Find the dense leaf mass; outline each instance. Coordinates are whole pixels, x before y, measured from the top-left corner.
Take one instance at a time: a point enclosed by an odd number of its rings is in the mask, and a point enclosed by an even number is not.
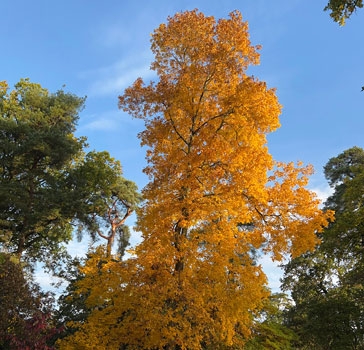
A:
[[[50,344],[53,336],[61,331],[54,326],[52,319],[52,304],[54,301],[50,295],[45,294],[40,291],[39,286],[29,279],[24,273],[22,267],[17,259],[8,254],[0,253],[0,348],[17,350],[30,349],[39,350],[54,349]]]
[[[99,265],[97,256],[88,261],[83,271],[95,278],[104,278],[107,283],[95,286],[86,303],[93,311],[86,322],[78,325],[78,331],[61,342],[63,348],[86,348],[91,341],[94,347],[113,349],[212,349],[231,347],[241,348],[250,335],[254,316],[258,314],[269,294],[266,277],[255,258],[258,250],[272,253],[275,259],[281,259],[283,254],[297,255],[313,247],[318,240],[314,232],[321,231],[331,214],[324,214],[318,207],[319,202],[313,193],[304,188],[313,169],[300,165],[277,163],[268,152],[266,135],[279,127],[280,106],[274,90],[247,74],[248,66],[259,62],[258,48],[251,45],[248,34],[248,27],[239,12],[233,12],[228,19],[216,20],[195,10],[176,14],[154,31],[151,41],[155,59],[151,66],[158,76],[158,81],[146,85],[140,78],[118,98],[120,108],[145,122],[145,129],[139,136],[143,145],[147,146],[148,165],[145,170],[151,180],[143,191],[145,203],[138,213],[137,229],[142,233],[143,241],[135,250],[135,256],[124,262],[108,260]],[[79,288],[85,288],[86,278]]]
[[[21,80],[15,87],[14,91],[9,92],[7,84],[3,82],[0,86],[0,165],[1,169],[0,206],[0,245],[5,249],[29,260],[35,260],[39,259],[46,261],[49,256],[60,252],[59,247],[60,242],[67,241],[71,239],[71,229],[70,222],[76,211],[73,191],[67,184],[67,180],[72,164],[81,153],[84,145],[84,139],[78,139],[73,135],[78,118],[78,114],[84,103],[84,99],[62,91],[52,94],[38,84],[32,83],[28,80]]]
[[[67,255],[63,245],[71,240],[75,226],[79,227],[79,239],[86,231],[92,238],[101,237],[107,240],[109,255],[114,242],[118,241],[121,254],[130,237],[125,221],[135,209],[140,200],[136,185],[122,176],[121,164],[110,156],[108,152],[99,152],[91,151],[85,155],[86,140],[82,137],[77,138],[74,134],[81,109],[85,100],[62,90],[52,94],[39,85],[25,79],[16,84],[15,89],[9,93],[7,83],[0,83],[0,165],[1,169],[0,188],[0,248],[28,262],[41,261],[54,270],[58,262]]]
[[[283,287],[291,292],[295,304],[287,311],[287,324],[299,334],[302,344],[317,349],[327,349],[327,344],[334,349],[362,349],[364,345],[363,338],[364,331],[362,322],[364,309],[364,277],[363,273],[364,265],[363,255],[364,241],[364,214],[362,204],[364,192],[364,150],[358,147],[353,147],[330,159],[324,168],[326,177],[333,190],[332,194],[325,203],[325,208],[329,210],[335,210],[335,222],[330,223],[329,227],[320,234],[321,244],[314,252],[308,253],[289,262],[285,267],[285,271]]]

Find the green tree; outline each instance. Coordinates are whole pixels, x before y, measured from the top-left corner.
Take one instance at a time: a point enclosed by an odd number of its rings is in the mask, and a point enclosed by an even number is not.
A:
[[[52,94],[38,84],[31,83],[27,80],[21,80],[15,87],[14,91],[9,92],[6,82],[0,83],[0,165],[1,169],[0,206],[0,248],[10,254],[15,254],[19,260],[26,262],[23,266],[33,266],[31,262],[42,261],[54,272],[58,272],[61,278],[65,275],[58,270],[67,256],[64,244],[71,239],[77,225],[80,240],[85,232],[95,240],[101,238],[106,240],[105,248],[106,258],[110,259],[113,245],[117,240],[119,260],[129,242],[130,233],[125,221],[136,208],[141,199],[135,184],[123,177],[120,162],[111,157],[108,152],[84,152],[85,138],[74,137],[79,111],[83,108],[84,99],[62,91]],[[77,309],[83,313],[82,299],[70,312]],[[72,278],[77,279],[82,278],[75,273]]]
[[[285,266],[285,272],[283,288],[290,291],[295,305],[287,312],[287,323],[300,334],[302,343],[324,349],[361,349],[364,344],[364,331],[362,322],[364,309],[364,258],[363,254],[364,246],[364,211],[363,207],[364,187],[364,150],[354,147],[345,151],[338,156],[330,159],[324,168],[326,178],[333,189],[333,193],[326,201],[324,208],[335,211],[336,220],[319,235],[322,241],[315,251],[292,260]]]
[[[330,0],[324,9],[326,11],[330,11],[330,15],[332,19],[340,25],[342,26],[345,25],[346,20],[351,17],[351,15],[355,12],[357,8],[362,8],[363,6],[363,1],[361,0]]]
[[[5,82],[0,83],[0,169],[1,173],[0,194],[0,246],[7,251],[15,254],[19,257],[31,261],[39,260],[46,261],[60,252],[60,243],[69,241],[72,236],[72,228],[71,221],[76,211],[74,204],[75,191],[66,185],[68,175],[73,164],[81,155],[86,140],[74,136],[79,111],[83,108],[85,98],[80,98],[61,90],[52,94],[38,84],[32,83],[28,80],[21,80],[10,93]]]
[[[286,294],[280,293],[274,293],[265,302],[262,310],[258,318],[255,323],[252,334],[252,337],[244,347],[244,350],[261,350],[265,349],[288,350],[294,349],[297,337],[293,330],[286,326],[284,322],[284,316],[283,311],[289,304],[289,300]]]
[[[98,236],[107,240],[107,250],[109,255],[115,239],[119,242],[119,249],[121,253],[129,239],[130,234],[125,222],[141,200],[134,183],[125,179],[122,175],[121,165],[106,152],[90,152],[84,155],[85,138],[76,138],[74,134],[79,116],[79,111],[84,107],[84,99],[62,91],[52,94],[38,84],[31,83],[27,80],[21,80],[9,94],[6,83],[0,84],[0,148],[2,152],[0,157],[1,177],[0,198],[0,246],[7,251],[29,262],[40,261],[44,262],[53,269],[66,254],[63,244],[72,239],[75,226],[78,226],[79,239],[85,231],[94,239]]]
[[[89,152],[84,159],[71,173],[74,184],[78,188],[84,191],[78,204],[78,211],[77,215],[78,223],[78,238],[81,239],[84,232],[89,233],[94,241],[101,238],[106,240],[106,249],[108,257],[110,257],[113,244],[118,241],[118,253],[122,257],[129,241],[130,235],[129,228],[125,223],[141,201],[141,197],[134,182],[125,179],[122,175],[122,170],[120,162],[111,157],[108,152],[103,152]]]

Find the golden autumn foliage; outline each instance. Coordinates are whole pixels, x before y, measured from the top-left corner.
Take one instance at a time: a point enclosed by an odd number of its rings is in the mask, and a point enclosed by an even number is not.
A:
[[[253,318],[269,295],[266,276],[255,260],[253,252],[259,250],[273,254],[274,259],[280,260],[284,254],[298,255],[317,244],[315,233],[323,228],[332,214],[323,212],[318,208],[319,202],[313,193],[305,188],[312,169],[298,164],[283,164],[274,161],[268,151],[266,135],[279,127],[280,106],[274,90],[247,74],[248,67],[259,63],[258,47],[251,46],[248,34],[248,26],[238,11],[233,12],[228,19],[216,20],[195,10],[176,14],[152,33],[152,50],[156,58],[151,67],[158,74],[158,81],[146,85],[139,79],[119,97],[119,106],[133,116],[145,120],[146,129],[139,136],[143,145],[148,146],[147,157],[149,164],[145,170],[151,179],[143,192],[145,204],[138,214],[138,230],[142,232],[143,241],[135,250],[135,257],[123,263],[107,263],[100,274],[104,279],[94,283],[96,294],[89,299],[96,309],[72,339],[78,339],[80,348],[102,348],[107,342],[107,349],[213,349],[241,347],[249,337]],[[102,308],[96,308],[100,298],[106,301]],[[69,349],[66,338],[61,348]],[[98,271],[95,267],[88,272],[92,275]],[[115,326],[109,333],[107,323]]]
[[[79,274],[80,278],[75,282],[76,286],[76,290],[75,294],[69,294],[67,297],[71,303],[83,295],[87,297],[83,308],[91,311],[86,321],[78,322],[71,321],[66,324],[67,329],[72,329],[77,330],[74,334],[63,339],[57,341],[57,348],[69,350],[88,349],[119,349],[116,341],[113,337],[113,329],[117,323],[118,316],[111,312],[114,302],[118,299],[118,304],[121,300],[119,294],[121,285],[121,281],[126,279],[122,275],[126,270],[120,268],[121,262],[111,257],[105,247],[99,246],[95,251],[89,252],[88,257],[84,265],[79,267]]]

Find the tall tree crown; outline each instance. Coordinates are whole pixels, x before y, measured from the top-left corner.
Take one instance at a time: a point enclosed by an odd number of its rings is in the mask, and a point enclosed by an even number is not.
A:
[[[65,180],[72,164],[82,153],[86,141],[82,138],[76,138],[73,133],[77,123],[80,111],[84,104],[84,99],[63,91],[50,93],[39,85],[24,79],[15,85],[15,89],[10,92],[5,82],[1,83],[0,94],[0,144],[1,154],[0,158],[1,184],[0,193],[2,199],[0,205],[0,243],[5,249],[15,253],[20,257],[26,255],[29,259],[46,258],[47,254],[58,251],[59,243],[70,239],[71,233],[70,220],[74,214],[74,209],[69,198],[70,193],[65,185]]]
[[[109,302],[101,310],[93,312],[87,324],[81,325],[68,344],[84,344],[89,334],[93,334],[93,340],[106,344],[111,348],[129,347],[133,349],[192,349],[225,348],[231,346],[242,348],[250,334],[253,319],[269,294],[266,277],[255,258],[255,253],[259,248],[273,253],[276,260],[286,253],[296,255],[314,246],[316,242],[315,232],[327,224],[328,215],[322,213],[314,194],[305,188],[311,168],[300,165],[276,163],[268,152],[266,135],[279,127],[280,106],[274,90],[247,74],[249,64],[257,64],[259,59],[257,48],[250,44],[247,25],[238,11],[231,13],[228,19],[216,20],[195,10],[178,13],[156,29],[152,35],[152,49],[156,57],[151,66],[157,73],[158,81],[145,84],[140,78],[119,97],[119,107],[145,122],[145,130],[139,136],[143,145],[147,146],[148,165],[145,170],[151,179],[143,191],[144,205],[138,212],[137,228],[142,232],[143,241],[135,250],[135,257],[122,264],[105,266],[105,272],[119,287],[104,288]],[[116,325],[112,334],[101,340],[108,328],[96,322],[102,315],[106,317],[108,324]]]

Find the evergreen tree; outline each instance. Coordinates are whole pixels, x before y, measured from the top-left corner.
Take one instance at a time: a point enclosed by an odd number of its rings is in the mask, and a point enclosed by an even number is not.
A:
[[[328,161],[324,169],[326,178],[333,189],[333,194],[326,200],[325,209],[335,211],[335,220],[319,236],[322,242],[315,251],[292,260],[285,266],[285,273],[283,283],[283,288],[290,291],[295,305],[287,312],[287,323],[300,334],[302,343],[320,349],[361,349],[364,345],[363,313],[364,309],[364,258],[363,254],[364,244],[364,210],[362,204],[364,193],[364,150],[354,146]]]

